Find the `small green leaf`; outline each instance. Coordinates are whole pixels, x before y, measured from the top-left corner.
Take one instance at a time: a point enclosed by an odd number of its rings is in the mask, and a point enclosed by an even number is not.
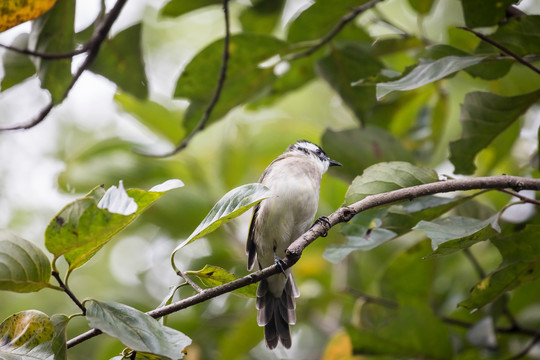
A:
[[[75,1],[69,0],[58,0],[51,10],[33,21],[31,39],[35,35],[37,40],[35,44],[34,50],[44,53],[64,53],[74,51],[74,30],[75,8]],[[72,80],[71,67],[71,58],[57,59],[43,59],[38,57],[36,60],[38,70],[38,74],[41,81],[41,87],[50,92],[53,104],[58,104],[62,101]]]
[[[398,161],[412,162],[414,158],[410,152],[404,148],[400,141],[388,131],[379,127],[369,125],[362,128],[357,128],[335,131],[329,129],[323,134],[322,141],[322,145],[326,152],[330,153],[334,158],[339,159],[343,166],[332,170],[350,180],[354,178],[368,167],[381,162]]]
[[[169,110],[164,106],[150,100],[141,100],[126,93],[117,92],[114,97],[115,102],[120,105],[121,110],[131,115],[141,123],[157,134],[175,144],[186,135],[182,125],[184,110]]]
[[[171,0],[161,9],[161,15],[168,17],[177,17],[189,12],[195,10],[212,5],[217,5],[222,3],[222,0],[198,0],[194,1],[178,0]]]
[[[389,82],[378,83],[376,87],[377,100],[379,100],[388,94],[393,91],[403,91],[415,89],[444,78],[449,75],[479,63],[485,58],[478,56],[448,56],[437,60],[421,63],[406,75],[398,80]]]
[[[173,360],[182,359],[184,355],[183,350],[191,344],[191,339],[182,333],[178,331],[160,324],[157,320],[146,314],[126,305],[112,302],[103,302],[92,299],[86,301],[85,304],[87,310],[86,314],[90,327],[98,329],[111,336],[118,339],[126,346],[135,351],[164,356]]]
[[[242,214],[261,201],[272,196],[271,190],[259,183],[253,183],[238,187],[230,191],[226,194],[218,201],[199,225],[187,239],[175,248],[170,258],[172,258],[176,252],[191,242],[212,232],[223,224]]]
[[[499,215],[495,215],[485,220],[480,220],[466,217],[456,216],[442,218],[431,222],[422,220],[413,228],[421,230],[432,240],[433,255],[447,255],[467,248],[478,242],[487,240],[501,231],[496,221]]]
[[[397,234],[384,228],[373,228],[363,234],[355,235],[348,235],[346,243],[338,245],[329,245],[325,250],[323,257],[330,262],[336,264],[340,262],[349,255],[352,251],[368,251],[396,237]]]
[[[99,209],[97,200],[105,191],[100,187],[96,187],[90,194],[69,204],[58,214],[51,221],[45,232],[45,247],[57,258],[63,255],[69,265],[68,273],[84,264],[116,234],[132,222],[151,205],[165,193],[163,192],[146,191],[138,189],[128,189],[127,193],[137,204],[136,212],[128,216],[112,213],[104,209]]]
[[[52,349],[52,344],[55,333],[55,328],[49,317],[45,314],[36,310],[30,310],[17,313],[4,320],[0,325],[0,358],[8,360],[24,360],[47,359],[52,356],[56,360],[63,359],[56,356]]]
[[[122,90],[129,93],[139,99],[146,99],[148,94],[148,88],[144,62],[141,49],[142,24],[137,24],[120,32],[113,38],[104,41],[96,58],[91,64],[89,68],[92,72],[102,75],[113,82]]]
[[[491,0],[461,0],[462,9],[465,22],[468,27],[485,27],[497,25],[501,20],[505,18],[507,8],[512,4],[519,2],[516,0],[499,0],[495,1]]]
[[[5,290],[17,292],[33,292],[51,286],[49,282],[51,274],[51,268],[50,261],[40,248],[31,242],[20,237],[9,231],[4,229],[0,229],[0,290]]]
[[[472,92],[467,94],[461,109],[460,119],[463,129],[462,134],[460,139],[450,143],[450,161],[454,164],[456,173],[465,174],[471,174],[475,171],[474,159],[478,152],[487,146],[501,133],[522,115],[531,106],[540,99],[540,91],[535,91],[527,94],[510,97],[506,97],[486,92]]]
[[[36,70],[35,66],[27,55],[21,54],[14,51],[5,51],[2,61],[4,69],[4,76],[1,82],[1,90],[4,91],[11,87],[20,83],[24,80],[35,74]],[[28,48],[28,34],[24,33],[17,36],[11,45],[17,48],[24,49]]]
[[[198,277],[206,286],[211,287],[219,286],[238,279],[234,274],[230,273],[223,268],[211,265],[205,265],[203,269],[196,271],[186,271],[183,273],[190,275],[194,275]],[[241,288],[234,291],[234,293],[248,297],[255,298],[257,289],[257,284],[251,284]]]
[[[315,67],[319,75],[328,82],[333,89],[338,93],[345,103],[354,113],[358,119],[364,123],[367,121],[367,113],[376,102],[374,85],[351,86],[352,83],[361,79],[363,80],[378,75],[383,66],[379,59],[371,53],[370,48],[360,46],[355,43],[347,42],[337,42],[331,49],[330,53],[326,56],[318,60]]]
[[[365,170],[361,176],[356,177],[345,195],[345,204],[349,205],[363,199],[367,196],[391,191],[407,187],[434,182],[438,181],[438,175],[434,170],[424,167],[418,167],[406,162],[387,162],[373,165]]]

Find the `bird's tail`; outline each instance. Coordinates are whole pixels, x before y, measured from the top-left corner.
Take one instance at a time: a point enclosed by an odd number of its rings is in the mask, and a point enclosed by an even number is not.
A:
[[[264,331],[266,344],[269,349],[274,349],[277,345],[279,340],[286,349],[291,347],[291,338],[289,326],[295,324],[296,320],[295,307],[295,298],[299,296],[299,292],[292,275],[293,274],[289,274],[282,293],[280,297],[276,297],[269,289],[268,284],[268,279],[264,279],[260,281],[257,291],[257,299],[256,306],[258,310],[257,320],[259,325],[265,327]],[[283,276],[283,274],[277,274],[276,276]]]

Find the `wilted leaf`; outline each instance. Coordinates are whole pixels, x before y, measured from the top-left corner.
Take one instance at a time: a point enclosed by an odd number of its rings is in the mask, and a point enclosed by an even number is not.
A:
[[[378,83],[376,87],[377,99],[379,100],[392,91],[403,91],[415,89],[441,79],[458,71],[465,69],[482,61],[485,57],[475,56],[470,56],[466,57],[458,56],[449,56],[433,61],[421,63],[406,75],[398,80],[389,82]]]
[[[105,209],[112,213],[124,215],[131,215],[137,211],[138,206],[134,199],[128,196],[128,195],[124,188],[122,179],[119,182],[119,186],[117,187],[113,185],[107,190],[96,206],[100,209]]]
[[[102,75],[114,83],[121,89],[140,99],[146,99],[148,94],[148,88],[144,62],[141,48],[142,24],[137,24],[120,32],[113,38],[104,41],[96,58],[91,64],[89,68],[92,72]]]
[[[50,261],[40,248],[31,242],[20,237],[9,231],[4,229],[0,229],[0,290],[5,290],[17,292],[29,292],[38,291],[44,288],[51,286],[49,282],[51,274],[51,268]]]
[[[316,62],[316,70],[321,77],[327,81],[330,85],[340,96],[344,102],[354,113],[360,121],[365,122],[367,114],[366,113],[376,102],[374,85],[351,86],[352,83],[361,79],[366,79],[378,75],[383,66],[381,62],[370,52],[370,48],[358,46],[354,43],[344,42],[340,42],[332,46],[330,53]]]
[[[63,358],[54,356],[52,343],[55,336],[55,328],[49,317],[45,314],[36,310],[29,310],[17,313],[4,320],[0,325],[0,358],[8,360],[25,360],[46,359],[53,356],[55,360],[59,360]]]
[[[223,268],[211,265],[205,265],[203,269],[196,271],[186,271],[183,273],[190,275],[194,275],[198,277],[206,286],[211,287],[219,286],[238,279],[234,274],[230,273]],[[233,291],[233,293],[239,294],[248,297],[256,298],[257,284],[251,284],[249,285]]]
[[[223,224],[240,215],[261,201],[272,196],[271,191],[263,185],[258,183],[253,183],[238,187],[230,191],[226,194],[218,201],[199,225],[188,238],[174,249],[171,258],[180,249],[191,242],[210,233]]]
[[[241,33],[230,37],[230,60],[228,64],[226,80],[218,103],[214,109],[207,125],[219,119],[236,106],[243,104],[268,90],[276,78],[271,67],[267,68],[261,67],[260,64],[283,51],[287,48],[287,43],[269,35]],[[184,127],[189,131],[197,125],[211,100],[215,91],[221,68],[223,52],[223,39],[219,39],[206,47],[193,58],[185,68],[177,82],[174,97],[184,98],[190,101],[184,120]]]
[[[104,188],[96,187],[90,194],[69,204],[58,214],[51,221],[45,233],[45,247],[57,258],[63,255],[69,265],[69,272],[83,265],[117,233],[126,227],[151,205],[165,193],[136,189],[128,189],[127,193],[136,203],[138,207],[136,212],[128,216],[112,213],[98,207],[98,200],[104,195]]]
[[[461,138],[450,143],[450,161],[454,164],[456,173],[465,174],[471,174],[475,171],[474,159],[478,152],[487,146],[502,132],[521,116],[533,104],[540,99],[540,90],[527,94],[510,97],[506,97],[490,93],[482,92],[471,92],[466,95],[464,104],[462,105],[460,119],[463,128]]]
[[[191,339],[182,333],[178,331],[160,324],[157,320],[146,314],[126,305],[112,302],[103,302],[92,299],[85,302],[86,310],[87,308],[86,316],[91,327],[98,329],[109,335],[118,339],[126,346],[136,351],[165,356],[173,360],[182,359],[184,355],[183,349],[191,344]]]
[[[31,38],[35,34],[37,39],[35,44],[31,44],[33,49],[39,52],[46,53],[64,53],[74,51],[74,31],[75,1],[67,0],[58,0],[51,10],[33,22]],[[72,80],[71,67],[71,58],[55,59],[48,59],[36,58],[38,73],[41,83],[41,87],[50,92],[53,104],[58,104],[63,100],[67,90],[70,85]]]
[[[466,217],[452,216],[438,219],[431,222],[427,221],[421,221],[413,228],[421,230],[432,240],[433,255],[447,255],[467,248],[480,241],[487,240],[501,231],[496,221],[498,215],[495,215],[490,218],[485,220],[480,220]]]
[[[387,162],[373,165],[366,169],[361,176],[356,177],[345,195],[345,204],[348,205],[357,202],[370,195],[382,193],[404,188],[438,181],[438,175],[434,170],[424,167],[418,167],[406,162]]]
[[[0,32],[2,32],[17,25],[27,21],[32,20],[40,16],[46,12],[55,4],[56,0],[12,0],[8,1],[4,1],[0,9]]]
[[[491,0],[461,0],[462,7],[466,25],[470,27],[484,27],[496,25],[506,16],[506,9],[512,4],[516,3],[518,0],[499,0],[495,1]]]

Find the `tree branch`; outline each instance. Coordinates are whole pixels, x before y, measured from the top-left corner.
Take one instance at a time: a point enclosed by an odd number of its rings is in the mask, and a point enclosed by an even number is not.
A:
[[[97,26],[91,38],[82,48],[86,50],[87,56],[82,65],[78,68],[66,90],[62,99],[66,98],[71,90],[82,74],[90,65],[97,55],[102,44],[105,40],[112,26],[118,17],[127,0],[118,0],[109,12]],[[37,115],[36,117],[29,122],[25,124],[16,125],[4,127],[0,127],[0,131],[6,131],[28,129],[34,127],[46,118],[54,106],[52,99]]]
[[[147,313],[156,319],[176,312],[240,288],[257,282],[292,266],[299,260],[304,249],[319,237],[325,234],[334,226],[339,223],[347,222],[360,212],[379,206],[386,205],[405,200],[410,200],[429,195],[458,191],[485,189],[511,188],[517,191],[524,189],[535,190],[540,190],[540,179],[534,179],[503,175],[499,176],[459,179],[447,180],[400,189],[381,194],[371,195],[353,204],[338,209],[327,217],[328,222],[316,222],[310,229],[291,244],[286,251],[286,255],[281,266],[276,264],[250,274],[226,284],[203,290],[197,294],[169,305],[158,308]],[[70,348],[101,333],[97,328],[89,331],[67,341],[67,347]]]
[[[540,206],[540,201],[535,199],[530,198],[520,194],[517,192],[512,191],[504,189],[496,189],[499,191],[513,196],[525,202]]]
[[[357,16],[375,6],[375,5],[384,0],[370,0],[370,1],[354,8],[349,13],[345,14],[329,33],[327,34],[316,43],[308,49],[302,52],[296,53],[289,56],[284,57],[284,60],[289,61],[295,60],[304,57],[310,56],[323,46],[332,40],[346,25],[357,17]]]
[[[84,46],[80,49],[71,52],[61,53],[45,53],[34,51],[27,49],[22,49],[8,45],[0,44],[0,47],[4,48],[7,50],[15,52],[21,54],[37,57],[50,60],[59,59],[70,58],[75,56],[86,52],[87,50]]]
[[[501,44],[500,44],[487,36],[470,28],[465,26],[457,27],[459,29],[465,30],[472,33],[479,38],[484,41],[499,49],[505,53],[509,55],[515,59],[520,63],[531,69],[538,74],[540,74],[540,69],[536,67],[514,52]]]

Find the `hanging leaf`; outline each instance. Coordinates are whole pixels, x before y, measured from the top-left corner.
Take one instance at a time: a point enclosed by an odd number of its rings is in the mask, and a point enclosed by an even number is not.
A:
[[[173,360],[182,359],[184,355],[183,350],[191,344],[191,339],[182,333],[178,331],[160,324],[157,320],[146,314],[129,306],[123,304],[111,302],[104,302],[92,299],[85,302],[85,306],[87,310],[86,314],[90,327],[98,329],[111,336],[118,339],[126,346],[133,350],[140,352],[164,356]]]
[[[50,261],[40,248],[31,242],[20,237],[9,231],[4,229],[0,229],[0,290],[5,290],[17,292],[31,292],[38,291],[44,288],[53,286],[49,282],[51,274],[51,268]]]
[[[35,74],[36,70],[35,66],[27,55],[21,54],[14,51],[5,51],[2,60],[5,74],[1,82],[1,90],[4,91],[11,87],[20,83],[24,80]],[[16,37],[12,44],[13,47],[22,49],[26,49],[28,46],[28,34],[24,33]]]
[[[438,181],[438,175],[434,170],[424,167],[418,167],[406,162],[387,162],[373,165],[365,170],[361,176],[356,177],[345,195],[345,204],[348,205],[357,202],[370,195],[377,194],[412,186],[434,182]]]
[[[32,20],[44,14],[55,4],[56,0],[11,0],[9,1],[4,1],[0,9],[0,32],[2,32],[17,25],[27,21]]]
[[[471,92],[466,95],[464,103],[461,108],[460,122],[463,128],[461,138],[450,143],[450,161],[454,164],[456,173],[463,174],[471,174],[475,171],[474,159],[480,150],[486,147],[500,134],[522,115],[531,106],[540,99],[540,91],[535,91],[530,93],[511,97],[507,97],[485,92]]]
[[[219,286],[238,279],[234,274],[230,273],[223,268],[211,265],[205,265],[202,270],[194,271],[185,271],[184,273],[188,275],[194,275],[198,277],[206,286],[211,287]],[[257,284],[252,284],[233,291],[233,293],[245,296],[247,297],[256,298]]]
[[[431,222],[427,221],[421,221],[413,228],[421,230],[432,240],[433,255],[447,255],[467,248],[478,242],[487,240],[498,233],[500,229],[497,223],[498,215],[495,215],[485,220],[480,220],[466,217],[452,216],[438,219]]]
[[[53,353],[53,347],[52,343],[55,336],[55,328],[49,317],[45,314],[36,310],[28,310],[11,315],[0,324],[0,358],[8,360],[25,360],[46,359],[54,357],[54,360],[61,360],[62,358]]]
[[[444,78],[456,72],[467,68],[481,62],[485,58],[478,56],[470,56],[466,57],[458,56],[449,56],[433,61],[420,63],[406,75],[398,80],[389,82],[378,83],[376,87],[377,100],[381,99],[392,91],[403,91],[415,89]]]
[[[120,215],[98,207],[98,201],[103,197],[105,190],[101,187],[95,187],[88,195],[69,204],[58,214],[51,221],[45,232],[45,247],[55,256],[55,260],[63,255],[69,265],[68,275],[73,270],[83,265],[116,234],[132,222],[166,192],[145,191],[138,189],[127,189],[127,195],[137,204],[137,210],[130,215]]]

